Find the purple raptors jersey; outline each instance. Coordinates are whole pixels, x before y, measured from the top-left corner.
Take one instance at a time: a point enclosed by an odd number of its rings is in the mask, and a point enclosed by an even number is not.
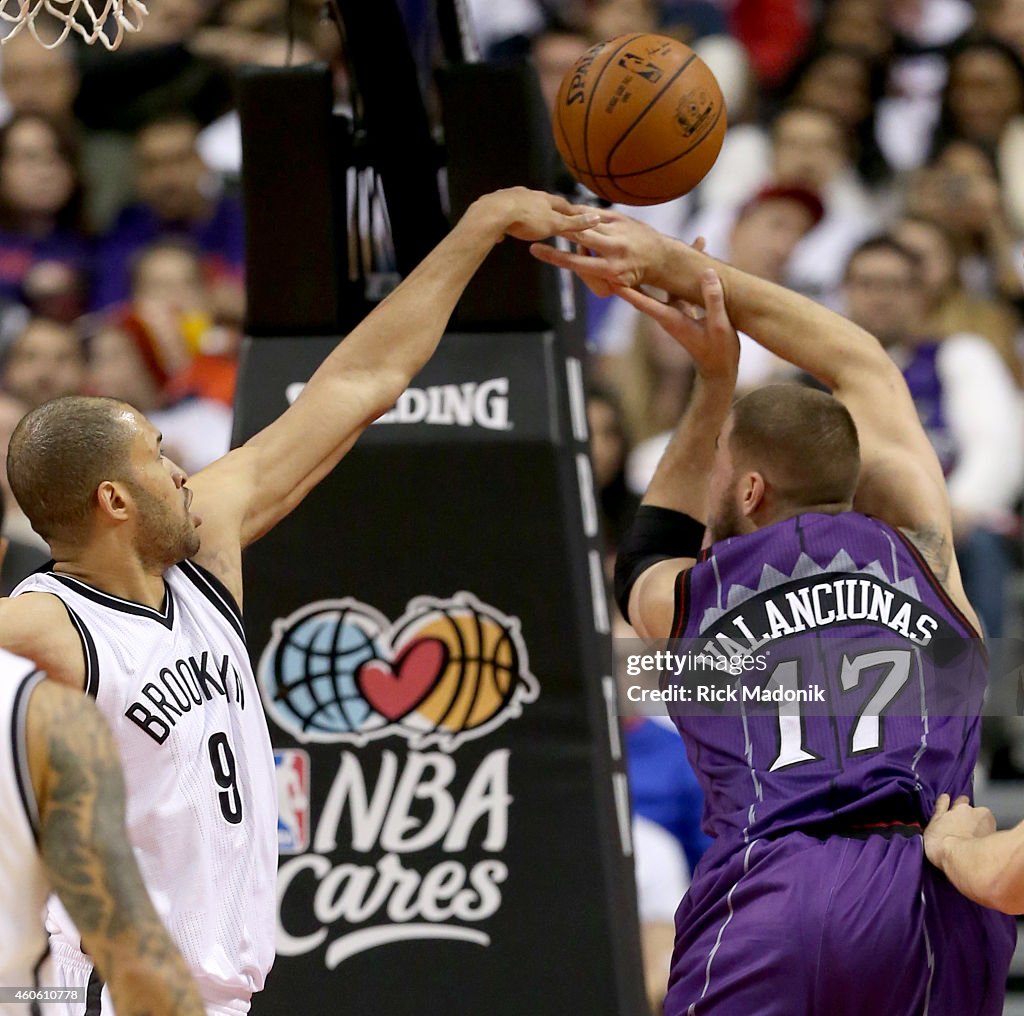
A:
[[[757,663],[741,675],[692,669],[668,681],[688,684],[689,702],[702,685],[718,687],[716,707],[672,709],[705,793],[704,828],[717,841],[709,853],[710,864],[756,839],[838,825],[922,824],[940,793],[970,794],[979,741],[979,717],[986,681],[985,653],[976,632],[949,599],[914,546],[895,529],[875,519],[849,511],[840,515],[803,514],[749,534],[717,542],[678,580],[673,635],[687,651],[722,660],[748,659]]]

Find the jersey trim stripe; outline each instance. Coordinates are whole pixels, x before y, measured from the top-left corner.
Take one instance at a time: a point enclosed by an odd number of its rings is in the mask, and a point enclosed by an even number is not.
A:
[[[85,675],[83,691],[94,699],[98,696],[99,680],[99,674],[98,653],[92,636],[82,620],[66,602],[61,600],[79,636],[82,646],[85,669]]]
[[[191,560],[182,560],[178,565],[181,571],[230,623],[244,643],[246,639],[242,613],[234,597],[224,584],[211,572]]]
[[[893,526],[893,530],[904,544],[926,577],[936,593],[950,612],[963,624],[972,637],[983,638],[982,635],[968,619],[963,612],[952,600],[950,596],[918,548],[906,533]]]
[[[102,1002],[102,993],[104,982],[93,964],[86,988],[86,1003],[84,1016],[101,1016]]]
[[[681,571],[676,581],[673,620],[671,631],[671,638],[681,638],[686,629],[689,618],[690,598],[690,586],[692,574],[692,568]]]
[[[29,767],[27,736],[27,711],[31,692],[44,676],[41,671],[32,670],[21,682],[15,693],[11,715],[11,728],[10,732],[15,781],[24,810],[34,837],[38,844],[39,836],[39,815]]]
[[[101,605],[121,612],[152,619],[160,623],[169,629],[173,629],[175,610],[173,593],[165,581],[164,607],[158,611],[139,603],[114,596],[68,575],[52,572],[53,577],[69,588]]]

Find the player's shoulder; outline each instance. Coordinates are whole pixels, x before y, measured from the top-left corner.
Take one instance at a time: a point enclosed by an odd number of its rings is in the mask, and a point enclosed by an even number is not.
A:
[[[57,681],[81,688],[84,677],[84,666],[81,639],[62,601],[55,595],[43,592],[27,592],[14,597],[0,599],[0,647],[18,656],[25,657]]]
[[[13,597],[0,597],[0,646],[17,653],[17,649],[10,646],[9,641],[17,637],[43,639],[48,633],[44,630],[43,625],[71,626],[67,610],[61,600],[54,594],[42,591],[29,591]]]

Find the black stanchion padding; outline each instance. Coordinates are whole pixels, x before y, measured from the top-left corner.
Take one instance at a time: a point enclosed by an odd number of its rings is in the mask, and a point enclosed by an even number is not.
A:
[[[358,91],[369,162],[380,173],[386,198],[398,273],[407,275],[447,232],[448,224],[444,215],[438,183],[440,154],[433,140],[405,25],[395,0],[335,0],[345,27],[346,53]]]
[[[278,957],[266,990],[254,999],[253,1014],[350,1012],[396,1016],[638,1016],[645,1013],[621,743],[613,709],[608,625],[586,448],[579,364],[555,333],[451,336],[390,413],[373,426],[298,511],[245,554],[247,630],[278,755],[281,795]],[[333,344],[328,340],[269,339],[247,344],[241,375],[236,438],[239,442],[275,418]]]
[[[365,314],[366,309],[347,282],[345,167],[351,162],[348,121],[332,116],[334,97],[330,70],[325,64],[283,68],[245,67],[238,74],[238,98],[243,148],[243,196],[246,220],[247,332],[250,336],[334,333]],[[343,316],[342,306],[357,307],[358,318]]]
[[[480,195],[500,188],[519,185],[550,191],[555,188],[558,160],[550,129],[550,123],[534,68],[526,62],[498,64],[456,64],[439,71],[438,79],[443,111],[448,165],[448,187],[453,217],[457,217]],[[560,319],[558,275],[532,258],[524,244],[506,243],[496,247],[468,287],[458,307],[455,320],[461,330],[554,328]]]

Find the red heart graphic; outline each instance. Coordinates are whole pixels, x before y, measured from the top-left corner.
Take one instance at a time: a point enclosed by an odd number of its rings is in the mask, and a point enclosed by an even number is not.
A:
[[[447,648],[441,640],[428,637],[411,642],[391,664],[381,659],[367,661],[357,670],[356,681],[362,695],[375,710],[390,721],[395,721],[405,716],[424,700],[439,679],[447,664]]]

